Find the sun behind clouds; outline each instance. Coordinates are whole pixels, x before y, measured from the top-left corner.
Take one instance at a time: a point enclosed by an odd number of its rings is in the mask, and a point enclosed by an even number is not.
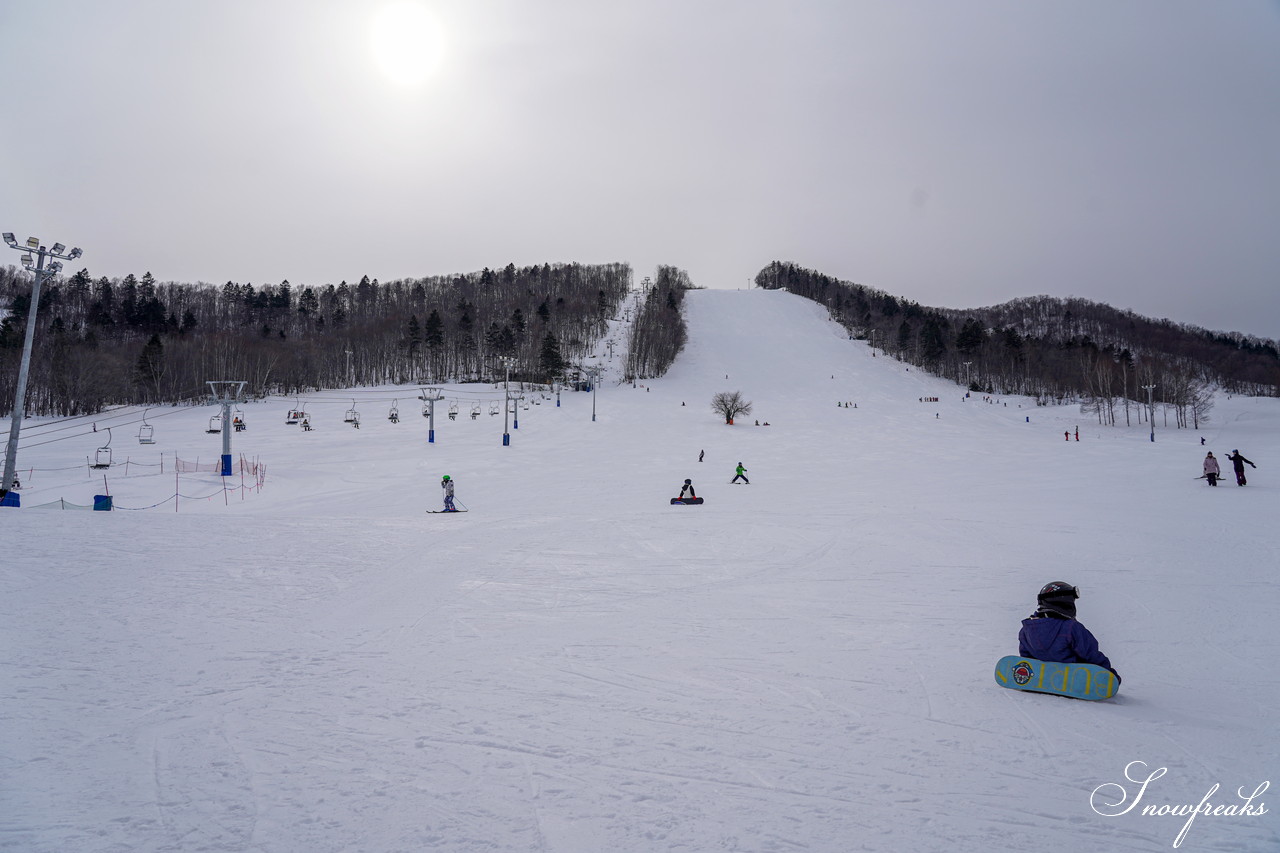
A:
[[[392,82],[404,86],[413,86],[423,83],[439,65],[443,54],[443,35],[438,22],[424,4],[410,0],[401,0],[382,6],[372,20],[370,28],[370,45],[375,63],[381,72]]]

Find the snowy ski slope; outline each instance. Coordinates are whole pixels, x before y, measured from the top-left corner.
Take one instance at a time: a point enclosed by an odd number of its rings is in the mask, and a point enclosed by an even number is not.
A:
[[[233,449],[268,465],[263,489],[223,499],[216,474],[183,477],[183,493],[216,496],[143,511],[65,512],[27,508],[59,498],[90,504],[103,476],[78,465],[104,440],[94,432],[21,451],[24,509],[0,511],[6,556],[0,576],[0,851],[582,851],[1154,851],[1170,849],[1188,818],[1141,814],[1143,806],[1194,804],[1235,805],[1277,771],[1277,511],[1280,507],[1280,400],[1220,398],[1204,430],[1101,428],[1074,408],[1039,408],[1024,398],[981,399],[848,340],[819,306],[784,292],[707,290],[688,294],[689,345],[666,377],[632,386],[607,381],[592,395],[572,392],[525,409],[503,448],[501,418],[486,414],[493,386],[446,389],[463,404],[456,422],[438,412],[433,445],[411,388],[314,394],[311,434],[283,422],[293,399],[251,404]],[[1043,584],[1060,578],[1081,586],[1080,615],[1125,678],[1118,698],[1097,704],[998,689],[991,676]],[[150,413],[158,443],[144,448],[119,428],[107,486],[120,507],[166,502],[176,480],[135,464],[218,455],[205,408]],[[1275,815],[1196,816],[1180,850],[1280,850]],[[1195,481],[1206,449],[1222,457],[1234,447],[1259,464],[1246,488]],[[740,389],[756,408],[730,428],[709,411],[712,393]],[[441,474],[454,477],[466,515],[438,515]],[[667,504],[687,476],[707,503],[696,508]],[[1126,814],[1140,786],[1124,776],[1166,769]],[[745,463],[751,485],[729,485],[736,462]],[[354,401],[363,416],[359,431],[341,420]],[[403,421],[385,419],[397,397]]]

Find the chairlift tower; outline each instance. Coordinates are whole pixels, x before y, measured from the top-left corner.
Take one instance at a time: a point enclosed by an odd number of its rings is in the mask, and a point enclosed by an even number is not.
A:
[[[427,412],[425,413],[428,418],[429,431],[428,432],[428,443],[434,443],[434,403],[439,400],[443,399],[443,392],[436,388],[423,387],[419,396],[427,405]]]
[[[508,428],[510,409],[510,401],[509,380],[511,367],[517,360],[513,357],[500,357],[505,367],[504,388],[504,423],[503,446],[510,446],[510,437]]]
[[[592,403],[592,421],[596,422],[596,390],[602,370],[598,365],[585,368],[585,371],[591,379]]]
[[[15,474],[17,445],[22,421],[25,415],[25,396],[38,312],[41,287],[44,281],[62,270],[61,260],[74,260],[82,255],[81,248],[73,248],[68,253],[64,244],[56,243],[50,248],[46,248],[37,237],[29,237],[25,244],[20,245],[12,232],[4,232],[3,239],[10,248],[24,252],[22,259],[23,267],[34,274],[23,349],[17,381],[9,437],[7,445],[3,477],[0,481],[0,496],[12,489]],[[46,265],[48,258],[56,259]]]
[[[231,434],[234,430],[230,429],[231,419],[231,405],[244,402],[243,391],[246,381],[226,380],[222,381],[206,381],[211,390],[212,402],[221,405],[222,461],[220,475],[232,476],[231,447]]]

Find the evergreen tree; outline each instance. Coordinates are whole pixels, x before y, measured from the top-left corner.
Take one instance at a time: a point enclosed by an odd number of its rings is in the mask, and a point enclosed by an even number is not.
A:
[[[421,347],[423,340],[423,334],[420,322],[416,314],[411,316],[408,323],[407,338],[408,354],[410,358],[416,357]]]
[[[551,382],[561,374],[567,365],[561,354],[559,343],[554,335],[548,331],[543,341],[540,354],[540,365],[544,382]]]
[[[434,350],[442,347],[444,342],[443,333],[443,322],[437,310],[433,309],[427,319],[424,332],[424,343],[430,349]]]
[[[501,354],[501,330],[496,321],[493,321],[485,332],[485,346],[487,351],[492,354]]]
[[[947,352],[941,324],[935,317],[931,316],[925,322],[920,336],[921,350],[921,357],[927,362],[936,362]]]
[[[144,347],[136,363],[135,372],[136,383],[144,390],[144,398],[148,400],[156,399],[159,395],[159,385],[164,373],[164,348],[158,335],[154,333]]]
[[[958,351],[965,355],[969,355],[981,347],[985,339],[984,331],[981,324],[975,318],[968,318],[964,323],[959,334],[957,335],[955,344]]]
[[[298,312],[304,315],[311,315],[319,312],[319,301],[314,290],[310,287],[306,287],[299,296],[298,305]]]

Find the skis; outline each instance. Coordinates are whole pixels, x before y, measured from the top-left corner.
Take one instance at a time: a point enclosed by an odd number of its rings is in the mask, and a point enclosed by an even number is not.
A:
[[[467,510],[438,510],[432,511],[428,510],[426,514],[445,514],[464,513],[469,511]]]

